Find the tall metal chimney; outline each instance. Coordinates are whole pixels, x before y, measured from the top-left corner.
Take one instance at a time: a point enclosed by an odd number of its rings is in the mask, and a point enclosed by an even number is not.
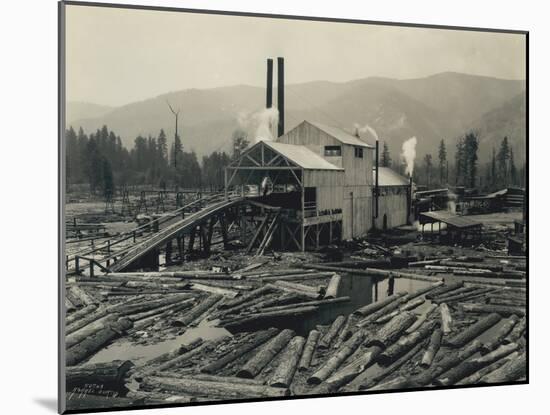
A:
[[[277,137],[283,136],[284,132],[284,58],[278,56],[277,60],[278,66],[277,70],[278,80],[277,90],[278,94],[277,100],[279,116],[278,131]]]
[[[375,213],[374,217],[378,219],[379,213],[379,140],[376,140],[375,155]]]
[[[272,98],[273,70],[273,59],[268,58],[270,59],[267,59],[267,76],[266,97],[266,108],[271,108],[272,106]]]

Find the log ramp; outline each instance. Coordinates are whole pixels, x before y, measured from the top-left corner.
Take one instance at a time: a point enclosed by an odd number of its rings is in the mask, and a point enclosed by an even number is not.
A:
[[[90,278],[76,278],[68,284],[67,297],[71,310],[66,317],[68,380],[71,386],[102,379],[108,384],[139,384],[127,395],[143,402],[191,402],[198,400],[263,398],[296,395],[428,387],[516,381],[525,378],[525,293],[521,287],[464,282],[451,278],[447,281],[415,271],[427,266],[460,267],[461,262],[437,260],[416,261],[414,273],[361,267],[351,269],[337,265],[303,264],[297,269],[264,270],[263,264],[230,274],[217,274],[206,271],[146,273],[116,273]],[[398,292],[359,308],[349,315],[338,315],[329,324],[298,334],[289,329],[269,326],[276,319],[300,318],[351,299],[339,295],[342,276],[345,272],[367,277],[413,278],[430,284],[414,292]],[[163,329],[183,331],[201,324],[211,324],[229,329],[234,335],[205,340],[199,338],[145,362],[116,361],[105,363],[88,363],[91,357],[117,339]],[[503,272],[500,266],[468,263],[467,271],[473,274]],[[262,324],[264,329],[247,329]],[[379,367],[375,374],[369,369]]]

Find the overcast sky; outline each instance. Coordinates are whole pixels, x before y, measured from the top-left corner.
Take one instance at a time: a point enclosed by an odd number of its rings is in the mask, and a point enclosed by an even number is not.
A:
[[[287,83],[298,83],[315,80],[324,80],[340,82],[372,76],[381,76],[401,79],[422,77],[445,71],[452,71],[510,79],[525,79],[525,43],[523,35],[494,33],[395,27],[389,26],[210,15],[188,13],[75,6],[67,6],[66,22],[67,78],[67,99],[116,106],[187,88],[208,88],[240,84],[265,86],[265,58],[281,56],[285,57],[285,77]]]

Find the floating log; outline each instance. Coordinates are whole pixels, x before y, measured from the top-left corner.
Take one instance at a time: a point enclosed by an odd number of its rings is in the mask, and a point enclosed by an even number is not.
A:
[[[456,281],[458,282],[449,283],[445,283],[445,284],[438,287],[426,295],[426,298],[431,300],[438,297],[445,293],[462,288],[463,286],[463,282],[461,281]]]
[[[399,292],[389,296],[383,300],[378,301],[367,305],[355,310],[353,314],[365,317],[379,310],[397,299],[406,295],[406,292],[402,291],[404,292]]]
[[[433,331],[437,324],[434,320],[433,322],[428,322],[423,325],[416,331],[402,337],[396,342],[383,351],[378,358],[378,362],[383,366],[387,366],[411,349],[417,344],[424,341]]]
[[[422,268],[426,265],[436,265],[445,259],[433,259],[431,260],[425,260],[410,262],[408,263],[408,267],[422,267]]]
[[[65,296],[64,302],[66,303],[64,304],[66,312],[71,312],[75,310],[76,310],[76,306],[70,301],[70,299]]]
[[[516,324],[518,320],[517,316],[513,315],[511,317],[507,318],[499,328],[497,332],[493,335],[491,339],[483,344],[481,351],[482,355],[488,353],[496,349],[503,343],[505,338],[509,335]]]
[[[396,299],[386,305],[377,311],[369,315],[360,321],[356,325],[359,327],[363,327],[369,324],[378,320],[387,315],[400,308],[402,304],[407,300],[404,296]]]
[[[519,307],[526,307],[526,301],[524,300],[519,300],[510,298],[496,297],[490,296],[492,297],[487,298],[486,302],[487,304],[496,305],[506,306]]]
[[[318,288],[305,285],[306,284],[300,284],[282,280],[278,280],[273,283],[278,289],[289,292],[293,292],[313,299],[317,299],[323,297],[323,292],[320,292]]]
[[[84,290],[76,285],[74,285],[70,287],[69,292],[74,296],[78,298],[84,306],[92,305],[97,303],[97,301]]]
[[[259,297],[249,301],[233,307],[224,309],[218,310],[212,313],[210,320],[222,318],[232,315],[236,315],[243,311],[243,310],[250,309],[256,310],[262,306],[260,305],[274,301],[281,297],[278,293],[273,293],[265,296]],[[303,297],[299,297],[300,299]]]
[[[97,384],[104,385],[108,387],[119,387],[123,386],[125,377],[127,376],[128,372],[134,365],[131,361],[115,360],[115,361],[67,367],[66,372],[66,381],[68,389],[88,384]]]
[[[117,313],[121,315],[126,315],[135,314],[139,312],[146,311],[156,308],[175,303],[191,298],[195,297],[194,295],[186,293],[181,294],[171,295],[164,298],[161,298],[150,301],[146,301],[135,304],[133,303],[129,304],[125,303],[124,304],[116,305],[110,308],[110,311]]]
[[[341,329],[337,338],[333,345],[333,348],[339,348],[344,342],[350,338],[353,333],[353,327],[355,323],[355,319],[353,315],[349,315],[346,319],[345,323]]]
[[[482,318],[475,323],[469,326],[453,337],[445,340],[444,342],[445,344],[455,348],[461,347],[467,344],[471,340],[472,340],[499,322],[501,319],[500,315],[493,313]]]
[[[452,296],[445,297],[444,302],[448,303],[461,302],[468,300],[469,301],[478,298],[482,297],[486,297],[486,296],[495,289],[486,287],[471,287],[475,289],[474,290],[460,294]],[[442,300],[438,299],[434,299],[433,302],[438,303]]]
[[[325,293],[324,298],[335,298],[338,296],[338,292],[341,281],[341,276],[338,274],[334,273],[331,278],[328,285]]]
[[[294,335],[293,331],[289,329],[285,329],[263,346],[261,348],[251,359],[247,361],[237,373],[237,377],[252,378],[257,376],[260,372],[275,356],[278,353],[285,347]]]
[[[451,267],[461,267],[471,269],[478,269],[487,270],[495,272],[499,272],[503,270],[503,265],[493,265],[485,263],[465,262],[459,261],[461,262],[453,261],[444,261],[444,264]]]
[[[249,301],[262,296],[266,294],[270,293],[277,288],[270,284],[266,284],[266,285],[235,298],[224,303],[220,305],[220,309],[225,309],[233,307]]]
[[[518,358],[512,359],[502,366],[494,371],[484,376],[480,379],[480,383],[494,383],[509,382],[517,380],[525,376],[527,370],[526,355],[524,352]]]
[[[335,274],[332,272],[307,272],[309,273],[282,274],[278,273],[274,275],[269,275],[260,277],[263,282],[275,281],[279,280],[288,281],[297,281],[313,279],[315,280],[320,279],[327,278],[332,276]]]
[[[178,312],[185,309],[187,309],[193,304],[187,303],[189,302],[183,303],[184,302],[177,304],[176,303],[177,307],[169,308],[159,313],[151,313],[156,310],[151,310],[150,316],[141,319],[134,322],[134,326],[131,332],[134,333],[137,331],[142,330],[160,321],[164,321],[169,320],[169,317]],[[188,299],[183,301],[189,301]]]
[[[340,330],[343,326],[346,320],[346,317],[340,314],[332,323],[329,329],[321,339],[318,344],[319,349],[324,349],[329,348],[332,341],[338,334]]]
[[[91,304],[67,316],[65,320],[66,325],[68,326],[72,323],[84,317],[88,316],[92,313],[97,310],[97,306],[95,304]]]
[[[132,327],[132,322],[127,319],[120,319],[116,322],[112,322],[111,324],[83,340],[74,346],[68,349],[66,355],[66,366],[74,366],[93,354],[103,347],[111,341],[121,335],[130,328]]]
[[[439,327],[433,331],[427,349],[424,353],[421,361],[420,366],[425,369],[431,366],[432,363],[440,348],[443,333],[441,329]]]
[[[504,340],[503,338],[503,343],[507,344],[508,343],[513,343],[518,341],[521,337],[525,331],[526,327],[526,319],[524,316],[513,328],[511,332],[509,334]]]
[[[445,283],[442,281],[440,281],[419,289],[410,293],[406,294],[405,301],[409,302],[423,295],[427,298],[427,294],[432,292],[440,287]]]
[[[453,385],[462,379],[478,371],[485,366],[493,363],[515,351],[518,347],[517,344],[513,343],[501,347],[495,351],[478,358],[473,358],[466,360],[457,366],[446,372],[441,376],[434,380],[434,384],[438,386],[448,386]]]
[[[194,307],[186,313],[183,317],[176,319],[172,319],[172,325],[180,326],[184,327],[187,326],[206,311],[210,309],[214,305],[220,301],[223,297],[217,294],[214,294],[209,296],[205,299],[198,305]]]
[[[365,371],[365,370],[376,362],[383,349],[377,346],[373,346],[344,367],[340,368],[334,373],[324,382],[322,384],[326,385],[326,391],[331,392],[335,391],[340,387],[358,376]]]
[[[380,276],[388,277],[391,275],[397,278],[402,278],[433,282],[439,282],[443,279],[419,274],[406,273],[373,268],[367,268],[363,270],[350,268],[332,266],[317,264],[297,264],[296,266],[321,270],[330,271],[338,273],[346,273],[367,276],[367,277]]]
[[[403,312],[395,317],[378,330],[376,334],[366,342],[366,346],[371,346],[375,345],[383,348],[387,347],[397,340],[405,331],[408,328],[413,324],[416,319],[415,315],[409,312]]]
[[[479,351],[482,345],[479,341],[475,340],[463,349],[446,354],[440,359],[432,364],[430,368],[413,377],[410,383],[414,386],[424,386],[430,384],[439,376],[472,356]]]
[[[117,320],[119,316],[115,314],[111,314],[94,321],[87,325],[71,333],[65,337],[65,348],[67,349],[77,344],[86,338],[94,334],[103,329],[113,322]]]
[[[410,382],[409,377],[399,376],[395,378],[385,382],[381,383],[370,388],[367,389],[370,391],[374,391],[379,390],[383,391],[395,389],[402,389],[406,388],[410,386]]]
[[[305,343],[304,337],[299,336],[295,336],[289,343],[282,353],[281,359],[279,365],[276,367],[269,383],[269,386],[286,388],[290,387],[295,372]]]
[[[192,289],[206,292],[231,298],[235,298],[239,293],[238,291],[220,287],[216,286],[208,285],[200,283],[192,283]]]
[[[255,333],[246,338],[245,341],[227,354],[201,368],[201,372],[212,374],[217,372],[230,363],[236,360],[247,353],[263,344],[270,339],[271,339],[280,331],[275,328],[270,328],[256,333]]]
[[[416,298],[416,299],[409,301],[402,306],[400,307],[400,311],[409,311],[414,309],[418,307],[423,304],[426,300],[423,298]]]
[[[261,380],[257,379],[251,379],[241,378],[234,376],[219,376],[207,374],[200,373],[198,374],[194,373],[190,374],[183,374],[176,372],[164,372],[163,376],[178,378],[186,378],[191,377],[194,379],[206,381],[217,382],[225,382],[241,384],[250,385],[262,385],[266,384]]]
[[[452,316],[448,307],[446,303],[443,303],[439,306],[441,318],[441,325],[443,334],[445,335],[449,334],[452,330]]]
[[[478,384],[481,378],[486,375],[494,371],[512,359],[516,359],[519,355],[518,351],[514,351],[514,352],[500,359],[489,365],[484,367],[471,375],[464,378],[456,383],[456,385],[473,385]]]
[[[447,302],[447,298],[452,298],[463,294],[478,290],[480,288],[476,287],[462,287],[457,289],[443,294],[438,296],[431,299],[434,303],[438,304],[443,302]]]
[[[438,307],[434,304],[430,304],[430,305],[417,319],[405,332],[405,333],[409,334],[417,330],[431,315]]]
[[[229,398],[280,397],[289,396],[289,389],[266,386],[246,384],[241,382],[237,383],[229,381],[228,382],[199,380],[191,376],[187,377],[170,378],[168,377],[148,377],[143,380],[143,385],[152,389],[161,389],[178,393],[186,393],[194,395],[198,395],[210,398],[215,397]]]
[[[367,376],[366,373],[360,375],[350,383],[346,389],[350,391],[359,390],[364,390],[369,389],[393,373],[406,363],[412,360],[413,357],[416,356],[423,347],[425,343],[420,343],[400,358],[398,359],[389,366],[385,368],[380,372],[372,376]]]
[[[312,375],[307,380],[307,384],[319,384],[328,378],[348,357],[352,355],[365,339],[365,332],[361,330],[357,332],[347,341]]]
[[[305,344],[301,358],[298,365],[298,371],[304,371],[308,369],[310,365],[313,356],[320,336],[320,332],[316,330],[310,330],[307,340]]]
[[[109,310],[105,308],[99,308],[87,316],[81,318],[77,320],[66,326],[65,331],[66,336],[99,319],[104,317],[109,314]]]
[[[163,363],[156,367],[152,367],[148,368],[141,372],[144,377],[147,375],[164,372],[171,369],[176,368],[182,364],[186,362],[191,358],[207,350],[212,350],[220,344],[226,341],[231,337],[228,336],[222,336],[218,338],[204,343],[190,350]]]
[[[260,310],[268,307],[299,303],[299,302],[304,300],[305,297],[299,294],[293,293],[285,293],[281,295],[280,293],[274,293],[272,297],[268,296],[264,297],[261,301],[255,304],[252,308],[255,310]]]
[[[146,366],[150,367],[173,359],[178,356],[191,350],[201,345],[205,341],[200,337],[195,339],[191,342],[187,344],[183,344],[168,352],[147,361]]]
[[[317,311],[320,307],[314,306],[294,308],[268,312],[254,313],[242,318],[239,318],[228,321],[220,322],[219,325],[224,327],[229,331],[238,329],[244,327],[265,324],[277,319],[285,318],[286,319],[294,319]]]
[[[461,307],[465,312],[484,313],[495,313],[501,315],[505,317],[510,316],[514,314],[520,317],[525,316],[525,308],[521,307],[517,307],[503,306],[487,304],[462,304]]]
[[[134,322],[140,320],[144,319],[148,317],[163,313],[166,311],[171,310],[178,311],[185,308],[190,307],[194,303],[195,299],[189,299],[176,303],[170,304],[150,310],[144,312],[128,315],[127,318]]]
[[[283,310],[294,308],[306,307],[311,306],[319,306],[331,304],[341,303],[350,301],[350,297],[346,296],[347,297],[329,298],[320,300],[316,300],[304,302],[296,303],[285,305],[280,306],[268,307],[261,309],[261,312],[267,312]]]

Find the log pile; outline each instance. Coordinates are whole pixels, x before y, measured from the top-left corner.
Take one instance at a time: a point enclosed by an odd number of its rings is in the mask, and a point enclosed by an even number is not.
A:
[[[509,266],[462,260],[446,256],[439,259],[408,261],[414,271],[374,268],[392,262],[384,260],[362,268],[359,260],[348,264],[300,264],[297,268],[265,270],[262,265],[227,274],[207,272],[116,273],[92,278],[78,277],[68,284],[67,299],[71,306],[66,318],[68,380],[72,386],[87,383],[94,377],[132,390],[126,395],[143,403],[188,402],[222,399],[266,398],[308,394],[316,394],[517,381],[525,377],[526,296],[523,287],[510,285],[508,276],[502,285],[496,277],[504,273],[518,277]],[[145,342],[158,331],[182,334],[203,327],[225,328],[224,334],[211,338],[196,338],[149,360],[137,362],[93,362],[93,355],[121,339]],[[352,303],[351,298],[342,293],[343,280],[351,273],[362,278],[408,278],[420,284],[421,288],[411,292],[397,290],[355,310],[333,313],[329,320],[304,331],[294,329],[294,323]],[[442,267],[454,275],[443,281],[439,276]],[[468,273],[464,279],[454,277],[464,271]]]

